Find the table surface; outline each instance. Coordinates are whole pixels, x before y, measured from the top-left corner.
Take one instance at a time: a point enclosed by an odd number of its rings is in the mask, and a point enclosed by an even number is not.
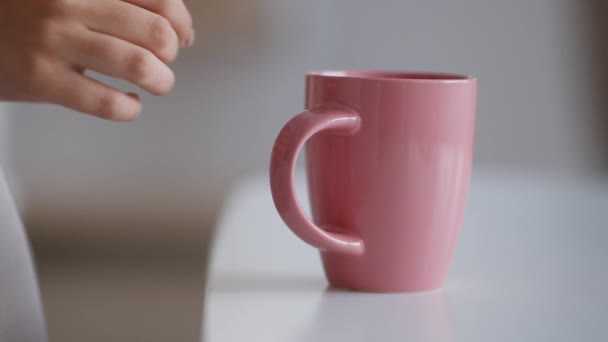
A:
[[[273,206],[266,176],[260,175],[240,182],[228,198],[218,225],[212,252],[203,325],[204,342],[249,341],[467,341],[608,341],[608,181],[600,179],[547,179],[540,175],[475,171],[473,177],[466,216],[454,261],[445,286],[441,290],[406,294],[375,294],[350,292],[328,288],[323,275],[318,253],[293,235],[283,224]],[[307,202],[304,179],[301,174],[298,178],[299,195],[303,204]]]

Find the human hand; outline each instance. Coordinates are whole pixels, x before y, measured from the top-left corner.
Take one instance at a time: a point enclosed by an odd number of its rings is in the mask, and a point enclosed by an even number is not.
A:
[[[164,95],[170,92],[175,82],[174,74],[167,64],[175,59],[180,48],[190,46],[194,40],[192,19],[182,0],[0,0],[0,100],[53,103],[106,119],[120,121],[131,121],[141,113],[141,102],[136,94],[122,92],[85,75],[87,69],[128,81],[155,95]]]

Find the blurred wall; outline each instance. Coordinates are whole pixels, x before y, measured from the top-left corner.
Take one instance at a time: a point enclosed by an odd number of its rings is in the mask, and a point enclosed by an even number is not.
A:
[[[538,168],[558,172],[587,172],[600,169],[600,132],[593,120],[600,111],[591,79],[595,71],[588,8],[573,0],[552,0],[493,2],[478,0],[447,1],[281,0],[205,0],[188,2],[195,18],[198,37],[196,47],[183,52],[174,66],[178,81],[174,94],[162,99],[144,96],[144,115],[134,124],[109,123],[77,115],[55,106],[16,105],[12,125],[14,166],[22,182],[27,225],[34,238],[66,237],[55,241],[107,241],[137,243],[144,241],[190,241],[212,222],[230,182],[247,173],[266,169],[274,136],[288,118],[303,108],[304,74],[312,69],[343,68],[417,69],[469,73],[479,78],[479,102],[475,160],[478,166],[497,167]]]
[[[594,80],[595,98],[600,110],[595,121],[601,133],[602,140],[599,145],[601,149],[600,157],[603,162],[604,169],[608,169],[608,3],[604,0],[588,0],[587,9],[591,17],[590,33],[593,38],[593,47],[591,50],[594,60],[593,64],[596,68]]]

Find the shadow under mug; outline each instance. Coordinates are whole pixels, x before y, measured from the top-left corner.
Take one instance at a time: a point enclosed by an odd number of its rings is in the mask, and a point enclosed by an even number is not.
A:
[[[424,291],[441,287],[447,274],[463,218],[471,174],[474,137],[477,81],[472,77],[453,74],[365,71],[322,71],[308,74],[306,80],[306,111],[293,117],[280,131],[272,151],[270,170],[271,191],[276,208],[287,226],[301,239],[320,250],[324,268],[329,283],[336,287],[365,291],[394,292]],[[307,218],[295,195],[293,176],[298,153],[306,144],[306,164],[312,219]]]

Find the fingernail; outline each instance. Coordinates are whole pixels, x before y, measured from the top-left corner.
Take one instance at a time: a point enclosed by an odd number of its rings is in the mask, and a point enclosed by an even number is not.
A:
[[[140,96],[136,93],[127,93],[128,96],[138,101],[140,101]]]
[[[181,41],[180,46],[182,48],[187,48],[191,46],[192,46],[193,42],[192,38],[190,37],[186,38],[185,38]]]
[[[195,39],[195,32],[193,28],[192,28],[189,36],[186,40],[185,45],[185,47],[190,47],[194,45]]]

